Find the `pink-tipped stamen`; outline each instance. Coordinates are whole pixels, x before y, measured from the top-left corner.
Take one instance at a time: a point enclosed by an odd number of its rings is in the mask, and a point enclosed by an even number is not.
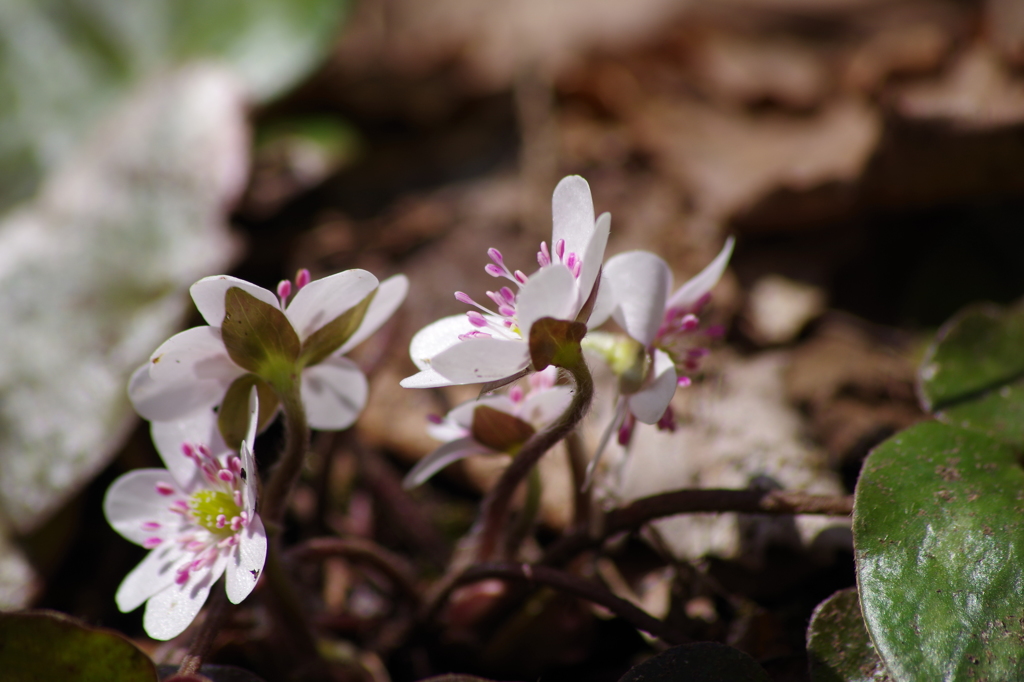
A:
[[[174,582],[178,585],[184,585],[188,580],[192,565],[188,564],[182,567],[177,570],[177,574]]]
[[[151,531],[157,530],[162,527],[160,523],[152,521],[142,522],[141,526],[142,530]]]
[[[155,489],[157,493],[163,496],[168,496],[174,494],[175,490],[172,486],[164,482],[159,482],[155,484]]]
[[[488,326],[488,322],[483,315],[475,311],[470,311],[466,313],[469,323],[475,327],[483,328]]]
[[[242,462],[240,457],[233,455],[228,459],[228,464],[229,468],[232,472],[236,474],[240,474],[242,467]]]
[[[236,506],[240,508],[243,506],[242,493],[240,490],[234,490],[233,493],[233,501]]]
[[[300,290],[310,283],[311,279],[310,273],[308,269],[302,268],[297,272],[295,280],[296,288]]]
[[[277,286],[277,295],[282,305],[286,302],[292,291],[292,283],[288,280],[281,280]]]
[[[225,514],[220,514],[216,517],[215,524],[218,529],[222,529],[228,524],[228,520]]]
[[[684,375],[678,377],[677,382],[677,387],[688,387],[692,385],[692,381],[690,377]]]
[[[435,414],[428,414],[426,418],[428,422],[429,422],[435,425],[441,425],[444,421],[443,417],[439,415]]]
[[[226,483],[231,483],[234,479],[235,475],[232,471],[225,469],[221,469],[218,473],[218,479]]]
[[[509,397],[513,403],[519,403],[523,400],[525,395],[523,389],[517,385],[512,387],[509,391]]]
[[[158,537],[151,537],[143,540],[142,546],[146,549],[153,549],[163,543],[163,539]]]
[[[488,255],[499,267],[504,265],[502,253],[497,249],[492,247],[487,250]]]
[[[477,330],[473,330],[462,334],[459,334],[457,338],[460,340],[474,339],[481,338],[494,338],[491,334]]]
[[[524,284],[528,281],[528,277],[520,270],[516,270],[513,274],[513,277],[516,282],[520,284]]]
[[[565,239],[559,239],[555,246],[555,253],[560,262],[562,261],[564,256],[565,250]]]

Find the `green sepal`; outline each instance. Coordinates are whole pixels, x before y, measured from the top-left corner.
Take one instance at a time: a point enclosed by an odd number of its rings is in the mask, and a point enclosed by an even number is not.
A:
[[[574,321],[587,324],[595,306],[599,291],[603,269],[603,265],[599,269],[592,288],[588,297]]]
[[[535,433],[535,429],[528,423],[512,415],[485,405],[480,405],[474,409],[471,431],[474,440],[498,452],[513,454]]]
[[[249,399],[252,387],[256,386],[258,395],[259,411],[257,431],[262,431],[275,415],[279,404],[277,395],[273,388],[254,374],[246,374],[234,381],[228,389],[220,406],[218,414],[218,428],[226,444],[233,450],[238,450],[247,433],[249,413]]]
[[[290,322],[279,308],[257,299],[238,287],[232,287],[225,293],[225,317],[221,328],[224,345],[231,359],[240,367],[254,373],[275,385],[289,380],[296,372],[296,364],[301,348],[301,343]]]
[[[568,369],[577,367],[584,361],[580,343],[587,332],[587,326],[581,322],[561,320],[545,316],[535,321],[531,327],[529,337],[529,348],[532,365],[535,371],[540,371],[551,365]]]
[[[301,347],[300,366],[305,367],[318,364],[343,345],[359,328],[365,316],[367,310],[377,291],[375,288],[363,300],[320,328],[308,337]]]

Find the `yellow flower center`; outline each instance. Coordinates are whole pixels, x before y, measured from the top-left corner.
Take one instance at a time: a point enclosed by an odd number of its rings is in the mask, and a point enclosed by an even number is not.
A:
[[[200,525],[215,534],[227,536],[233,533],[230,524],[231,518],[241,515],[241,510],[235,503],[230,493],[210,490],[202,490],[193,494],[188,500],[192,518]],[[222,516],[225,521],[218,527],[218,520]]]

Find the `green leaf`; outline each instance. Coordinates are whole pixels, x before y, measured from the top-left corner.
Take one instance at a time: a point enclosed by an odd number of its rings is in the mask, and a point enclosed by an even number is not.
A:
[[[991,304],[983,304],[966,308],[944,325],[922,363],[919,380],[920,396],[925,408],[930,411],[941,410],[950,405],[974,399],[1024,377],[1024,307],[1004,309]]]
[[[1024,617],[1024,472],[1011,448],[984,435],[934,422],[924,422],[892,437],[868,456],[857,486],[854,516],[854,537],[858,577],[865,621],[878,652],[892,676],[899,681],[1024,680]]]
[[[564,368],[576,367],[583,359],[580,343],[588,331],[585,323],[545,317],[536,320],[530,328],[529,347],[532,365],[535,371],[540,371],[551,365]]]
[[[857,588],[851,587],[837,592],[817,606],[813,614],[807,632],[807,644],[812,682],[891,682],[892,678],[888,674],[870,639],[862,617]]]
[[[535,433],[535,429],[528,423],[512,415],[485,405],[480,405],[474,409],[471,431],[473,438],[478,442],[499,452],[515,454],[524,443]]]
[[[48,682],[70,680],[77,682],[157,682],[156,669],[148,656],[119,634],[110,630],[88,627],[73,618],[59,613],[46,611],[31,611],[19,613],[0,613],[0,678],[20,682]]]
[[[254,373],[274,385],[282,381],[287,381],[289,376],[296,373],[296,364],[301,348],[299,338],[288,319],[279,308],[257,299],[238,287],[231,287],[225,294],[225,315],[221,330],[225,347],[232,360],[242,368]]]
[[[770,682],[770,677],[754,659],[742,652],[726,645],[712,642],[705,642],[677,646],[667,650],[630,669],[618,682]]]
[[[220,406],[218,414],[218,428],[227,446],[234,450],[238,450],[247,433],[249,413],[249,399],[252,387],[257,386],[259,404],[258,431],[262,430],[275,415],[279,404],[278,396],[268,384],[252,374],[247,374],[235,380],[228,389]]]
[[[301,354],[301,366],[305,367],[318,364],[343,345],[359,328],[365,316],[367,310],[378,290],[375,289],[361,301],[311,334],[302,345]]]

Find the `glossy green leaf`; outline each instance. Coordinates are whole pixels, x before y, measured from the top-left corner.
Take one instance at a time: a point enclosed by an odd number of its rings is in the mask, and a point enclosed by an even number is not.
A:
[[[232,287],[225,293],[225,315],[221,328],[224,345],[231,359],[239,366],[256,374],[273,385],[282,380],[287,381],[288,376],[296,372],[295,366],[301,349],[301,343],[292,325],[280,309],[256,298],[238,287]]]
[[[872,452],[865,462],[855,495],[854,534],[858,578],[865,621],[881,658],[896,681],[1024,680],[1024,617],[1024,472],[1011,448],[984,435],[934,422],[924,422],[894,436]]]
[[[376,288],[360,302],[320,328],[310,335],[302,345],[301,353],[302,359],[302,366],[311,366],[319,363],[343,345],[359,328],[364,318],[365,314],[377,291]]]
[[[893,679],[888,674],[870,639],[862,616],[857,589],[852,587],[837,592],[817,606],[813,614],[807,632],[807,644],[812,682],[889,682]]]
[[[1024,307],[1004,308],[989,304],[968,307],[943,326],[922,363],[919,380],[920,396],[925,407],[930,411],[941,410],[951,405],[975,399],[986,393],[1024,377]]]
[[[620,678],[620,682],[770,682],[770,677],[754,659],[742,652],[726,645],[712,642],[704,642],[677,646],[655,656],[632,668]]]
[[[156,669],[148,656],[119,634],[110,630],[89,627],[70,617],[56,612],[37,611],[17,613],[0,613],[0,679],[16,682],[49,682],[62,681],[87,682],[157,682]]]

